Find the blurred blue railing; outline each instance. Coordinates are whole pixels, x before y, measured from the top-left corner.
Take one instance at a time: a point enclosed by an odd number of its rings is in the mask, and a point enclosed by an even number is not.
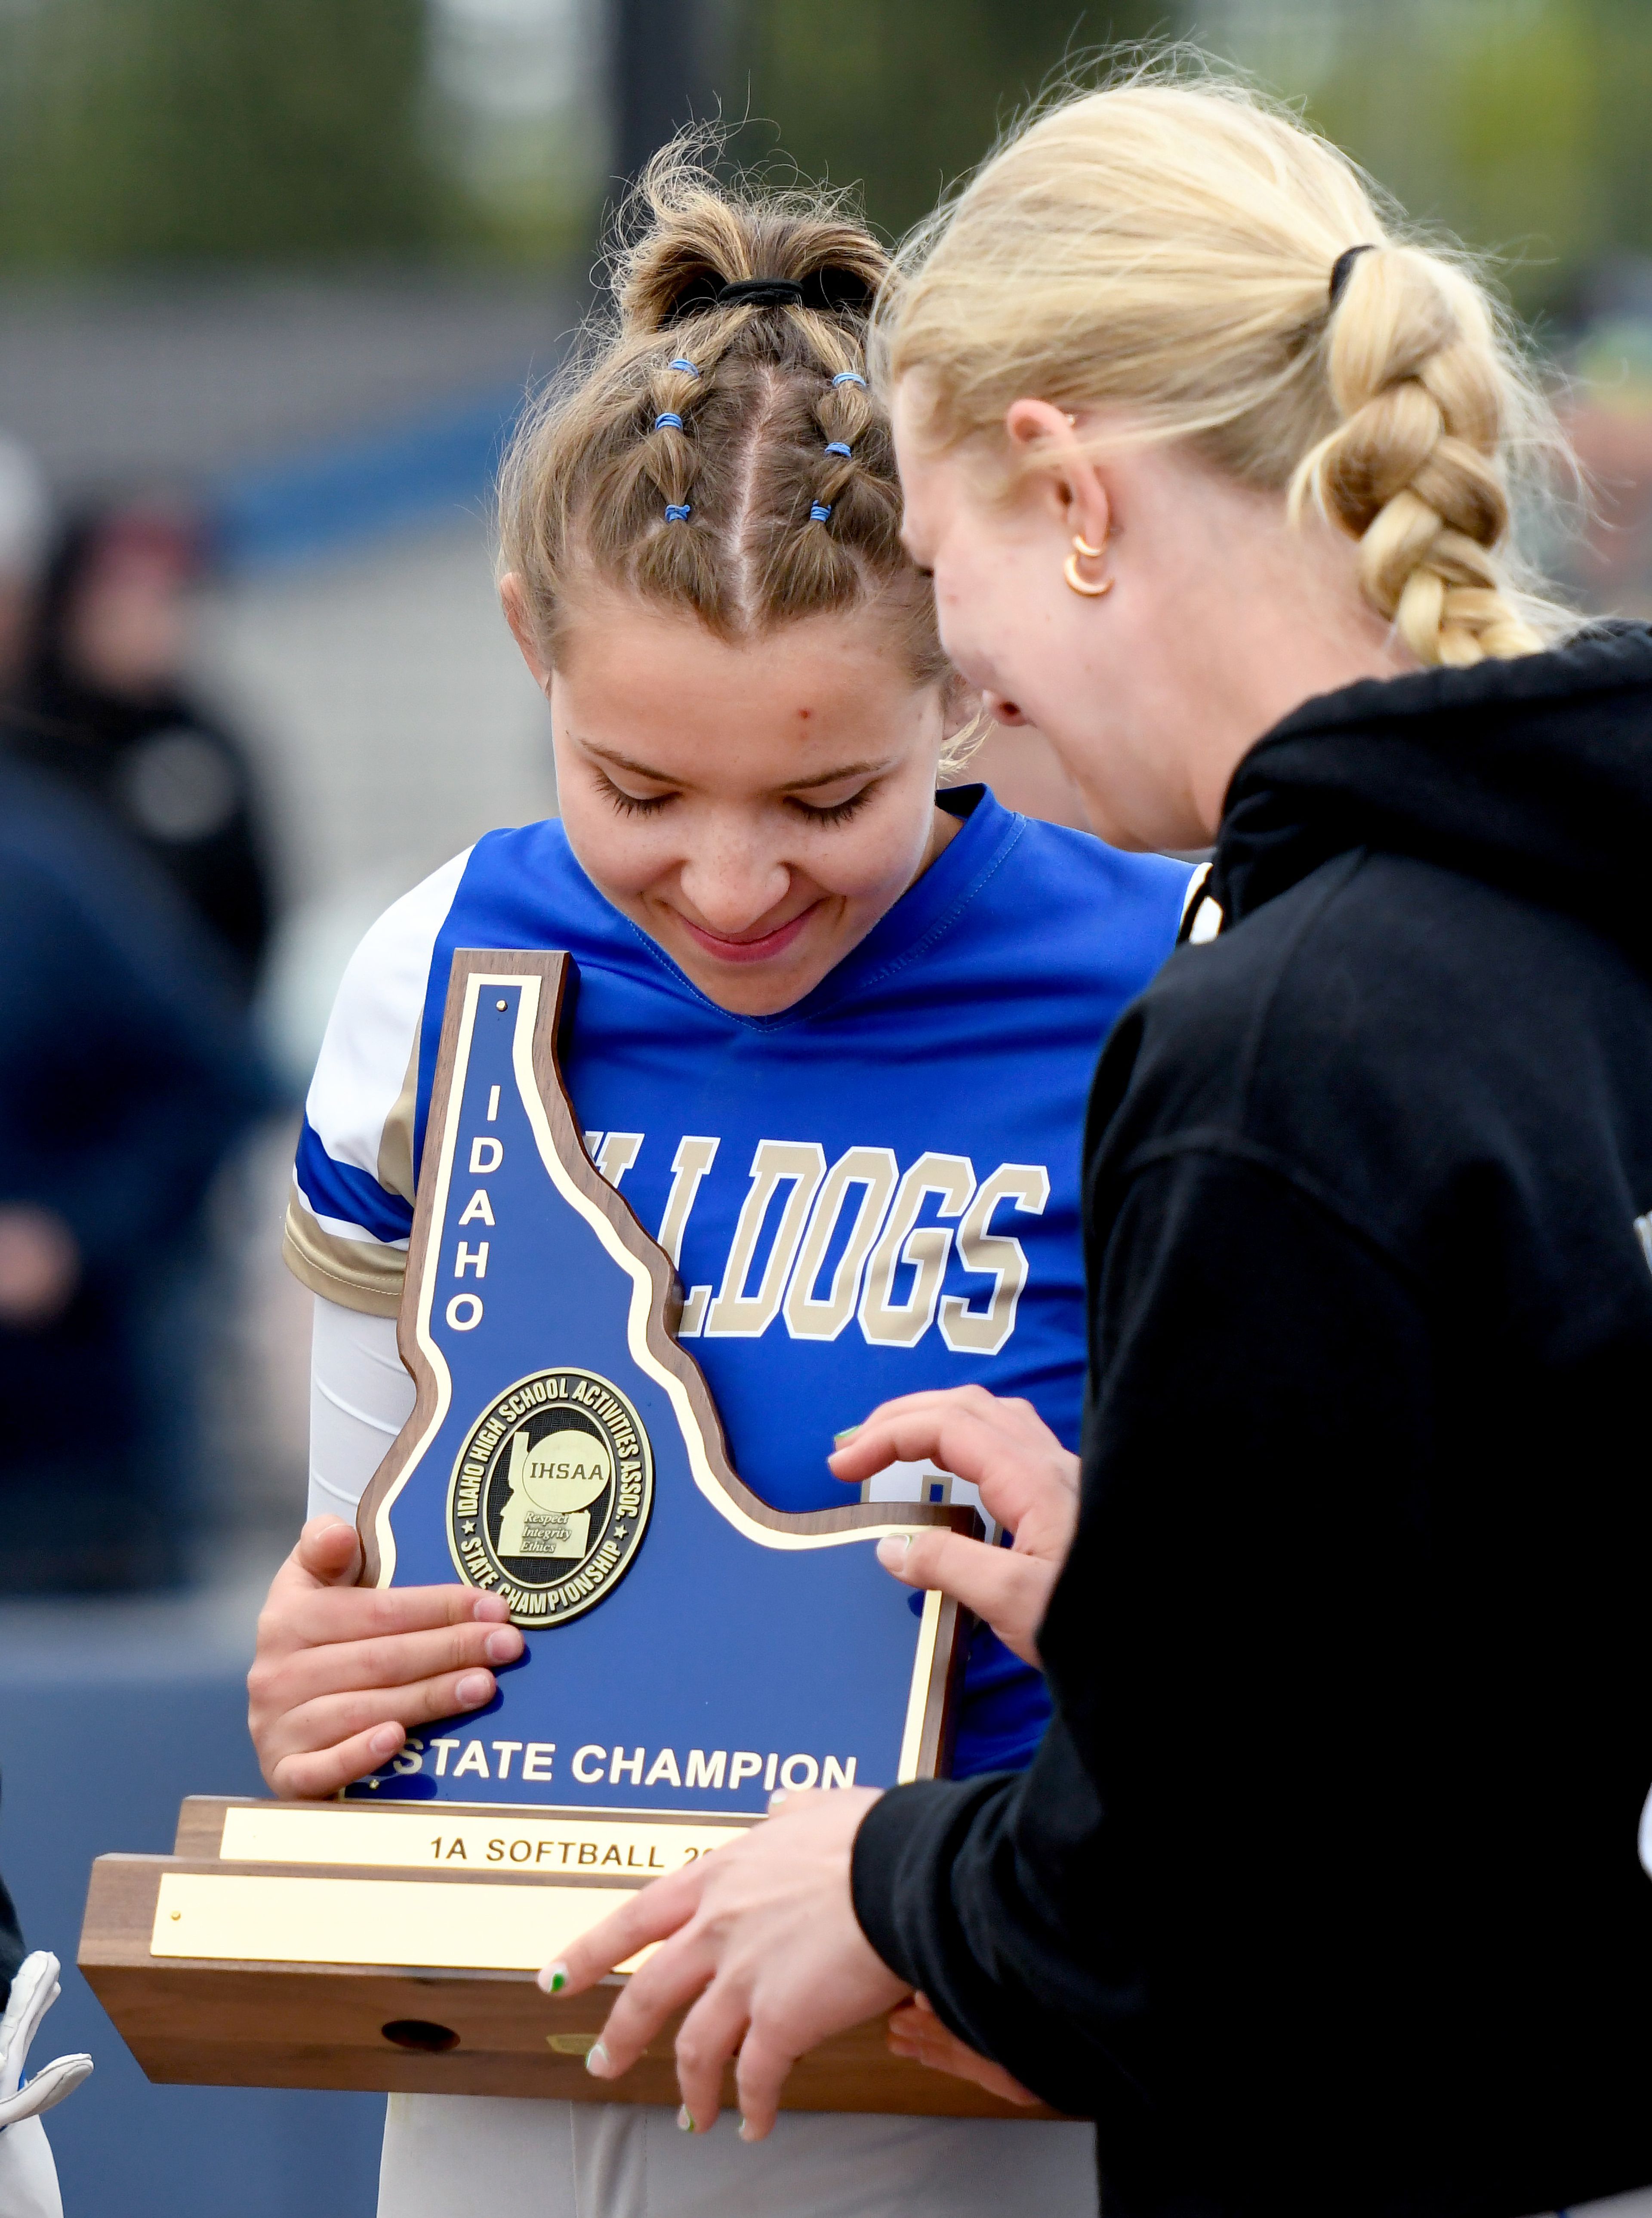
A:
[[[442,517],[485,517],[504,449],[523,402],[520,387],[460,401],[451,408],[275,463],[266,462],[225,474],[207,490],[207,504],[219,558],[238,573],[292,567],[357,542]]]

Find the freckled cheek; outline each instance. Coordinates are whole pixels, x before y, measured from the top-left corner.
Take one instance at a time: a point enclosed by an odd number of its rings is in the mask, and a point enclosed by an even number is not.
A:
[[[571,847],[582,869],[598,888],[611,897],[637,898],[674,878],[678,863],[675,843],[640,819],[630,824],[607,813],[565,804],[562,819]]]
[[[926,844],[930,820],[926,806],[924,821],[893,827],[880,835],[866,834],[857,839],[851,821],[837,836],[842,846],[822,846],[815,852],[798,858],[811,881],[829,896],[856,905],[869,902],[885,902],[900,894],[911,882]]]

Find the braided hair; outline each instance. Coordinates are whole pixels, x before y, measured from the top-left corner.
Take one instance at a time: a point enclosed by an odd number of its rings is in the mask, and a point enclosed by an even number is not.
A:
[[[621,214],[609,254],[610,305],[567,369],[524,417],[505,461],[500,490],[502,561],[517,574],[548,665],[585,582],[595,579],[661,608],[690,613],[721,638],[737,641],[808,615],[880,606],[897,623],[920,681],[944,681],[950,671],[936,629],[931,592],[899,541],[901,505],[888,417],[865,381],[866,325],[888,257],[838,193],[763,194],[721,185],[708,170],[708,134],[686,132],[653,157]]]
[[[938,446],[998,441],[1011,403],[1030,393],[1068,411],[1107,411],[1094,450],[1121,437],[1184,443],[1239,482],[1281,495],[1291,516],[1315,508],[1357,542],[1360,589],[1423,664],[1458,666],[1533,652],[1576,626],[1518,545],[1513,519],[1553,479],[1575,481],[1564,441],[1494,299],[1465,254],[1408,236],[1400,211],[1295,115],[1185,48],[1145,59],[1130,49],[1098,90],[1066,93],[1024,124],[902,251],[897,280],[882,288],[872,347],[880,382],[889,387],[916,371],[914,431]]]
[[[1532,652],[1545,642],[1508,592],[1498,551],[1510,527],[1510,504],[1500,455],[1505,413],[1494,334],[1478,288],[1447,262],[1414,247],[1372,242],[1349,270],[1347,282],[1332,303],[1325,344],[1328,387],[1340,420],[1300,464],[1292,487],[1294,506],[1309,498],[1358,542],[1361,587],[1423,663],[1463,664]]]

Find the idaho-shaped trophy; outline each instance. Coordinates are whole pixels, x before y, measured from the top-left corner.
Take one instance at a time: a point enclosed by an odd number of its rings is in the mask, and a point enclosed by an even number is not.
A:
[[[160,2080],[676,2102],[668,2041],[619,2083],[597,2085],[581,2063],[612,2000],[600,1991],[549,2010],[532,1975],[630,1890],[738,1836],[777,1787],[885,1786],[943,1770],[962,1633],[954,1604],[931,1592],[916,1615],[868,1543],[924,1523],[980,1529],[937,1474],[924,1502],[859,1502],[805,1515],[771,1510],[734,1473],[705,1379],[674,1335],[681,1301],[672,1263],[588,1158],[559,1072],[555,1042],[572,964],[560,953],[461,951],[454,958],[399,1323],[399,1348],[418,1386],[413,1412],[361,1502],[366,1583],[466,1583],[503,1596],[527,1640],[488,1708],[419,1733],[382,1769],[325,1805],[189,1799],[172,1857],[105,1856],[96,1863],[79,1962],[146,2072]],[[826,2045],[792,2073],[789,2107],[1028,2116],[968,2083],[892,2058],[875,2023]]]

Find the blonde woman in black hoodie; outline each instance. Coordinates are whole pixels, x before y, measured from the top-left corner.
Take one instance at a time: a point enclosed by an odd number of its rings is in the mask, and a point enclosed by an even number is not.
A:
[[[751,1841],[643,1895],[573,1953],[563,1977],[577,1987],[648,1939],[673,1934],[617,2004],[597,2069],[623,2070],[668,2009],[698,1997],[678,2044],[685,2099],[699,2111],[736,2046],[747,2133],[767,2128],[790,2057],[919,1989],[950,2033],[1060,2108],[1096,2118],[1107,2218],[1520,2218],[1652,2182],[1652,1890],[1636,1856],[1652,1758],[1645,1602],[1652,1531],[1644,1445],[1652,1348],[1652,636],[1630,626],[1581,633],[1524,587],[1508,542],[1509,485],[1544,417],[1470,269],[1413,241],[1337,152],[1241,87],[1163,74],[1122,82],[1049,112],[1000,151],[912,252],[884,327],[913,552],[934,574],[945,645],[1002,718],[1048,734],[1104,834],[1124,846],[1217,848],[1182,948],[1108,1042],[1085,1135],[1092,1367],[1076,1532],[1036,1636],[1056,1716],[1028,1775],[790,1800]],[[1063,1472],[1024,1415],[968,1392],[882,1410],[834,1465],[845,1478],[924,1452],[1027,1504],[1059,1500]],[[1008,1609],[979,1565],[916,1562],[903,1569]],[[1063,1552],[1059,1514],[1013,1568],[1034,1596]]]

